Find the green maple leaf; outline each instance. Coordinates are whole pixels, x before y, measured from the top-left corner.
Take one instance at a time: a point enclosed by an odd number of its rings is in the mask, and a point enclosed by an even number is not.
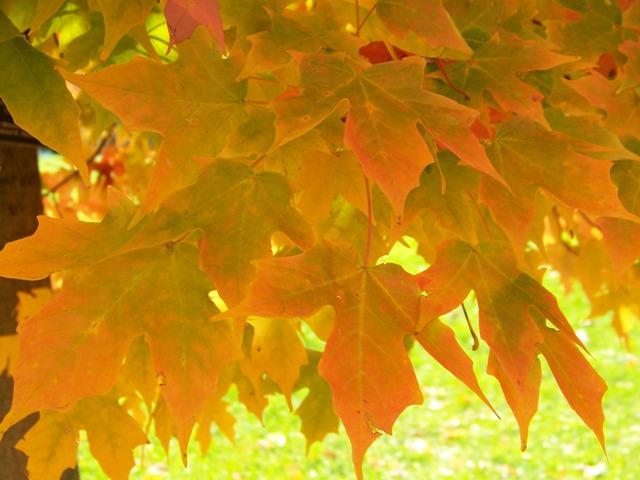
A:
[[[66,87],[64,79],[56,69],[57,62],[29,44],[2,11],[0,11],[0,62],[3,66],[3,73],[0,79],[0,96],[16,123],[45,145],[59,152],[77,167],[84,181],[88,183],[89,176],[79,129],[80,109]]]
[[[506,33],[492,37],[476,50],[470,60],[457,62],[445,67],[452,84],[467,93],[470,98],[470,105],[479,109],[484,103],[483,92],[489,92],[499,107],[506,112],[514,112],[532,119],[544,125],[547,124],[541,103],[544,95],[521,79],[523,72],[545,70],[575,60],[575,58],[559,54],[542,47],[540,43],[532,40],[523,41]]]
[[[213,280],[222,299],[230,305],[234,305],[242,299],[253,276],[254,268],[250,262],[271,255],[271,235],[276,231],[282,231],[295,243],[306,250],[313,242],[313,233],[305,220],[291,205],[291,190],[285,178],[273,172],[255,173],[250,167],[238,162],[227,160],[217,160],[210,164],[204,162],[199,180],[168,198],[157,212],[142,226],[137,234],[125,248],[139,248],[145,245],[157,245],[176,240],[194,230],[199,229],[204,232],[201,248],[201,266]]]

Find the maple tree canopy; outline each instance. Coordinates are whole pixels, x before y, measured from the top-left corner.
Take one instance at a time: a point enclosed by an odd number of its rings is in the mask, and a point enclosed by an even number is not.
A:
[[[537,409],[543,357],[566,399],[604,448],[602,399],[607,387],[585,356],[587,351],[542,280],[547,268],[559,271],[565,283],[580,282],[598,315],[613,310],[615,329],[625,339],[640,305],[640,1],[625,1],[301,0],[7,0],[0,3],[0,95],[17,125],[70,162],[43,170],[46,211],[34,235],[8,244],[0,252],[0,276],[30,280],[52,277],[55,293],[39,292],[39,301],[22,298],[18,357],[6,359],[16,382],[12,408],[0,425],[0,433],[30,413],[41,412],[40,420],[18,446],[28,454],[30,474],[55,476],[75,463],[77,431],[86,430],[93,455],[112,479],[126,478],[133,463],[131,449],[146,442],[149,422],[165,447],[175,435],[185,456],[192,429],[206,451],[213,421],[232,439],[234,420],[223,397],[233,384],[249,410],[260,417],[270,394],[281,391],[293,409],[292,392],[309,391],[296,409],[309,445],[344,425],[351,442],[356,476],[361,479],[364,453],[382,432],[389,434],[402,410],[423,400],[407,348],[423,348],[492,408],[477,382],[467,346],[440,317],[460,307],[470,294],[477,303],[478,336],[490,351],[487,373],[496,377],[520,427],[522,449],[526,448],[529,423]],[[429,268],[416,274],[378,260],[411,236]],[[322,353],[304,346],[302,331],[313,332],[325,347]]]

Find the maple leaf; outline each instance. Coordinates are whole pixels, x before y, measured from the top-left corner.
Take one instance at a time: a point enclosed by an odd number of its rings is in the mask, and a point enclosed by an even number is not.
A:
[[[78,438],[80,425],[76,419],[56,411],[47,410],[40,413],[40,418],[36,423],[15,446],[29,457],[27,469],[31,478],[39,478],[47,480],[59,479],[66,468],[75,468],[77,462]]]
[[[220,12],[220,5],[218,0],[167,0],[164,11],[167,22],[171,38],[168,47],[167,53],[170,52],[174,44],[182,42],[187,39],[191,38],[197,26],[202,25],[207,26],[213,33],[222,53],[226,55],[226,51],[223,24]]]
[[[419,332],[415,334],[415,338],[428,353],[445,368],[461,381],[495,412],[489,401],[483,393],[477,381],[473,368],[473,363],[456,340],[455,335],[452,329],[436,318],[430,318],[426,320],[426,324]],[[428,298],[422,297],[422,303],[428,302]]]
[[[362,168],[356,156],[351,151],[344,151],[333,154],[317,151],[307,151],[304,156],[300,168],[300,175],[299,182],[304,185],[298,205],[301,211],[311,218],[323,218],[329,214],[335,195],[339,194],[365,214],[368,210],[366,185]]]
[[[591,157],[606,160],[622,160],[629,159],[640,160],[640,156],[627,149],[618,135],[607,129],[599,115],[593,114],[578,115],[569,113],[560,108],[545,108],[545,116],[554,131],[563,133],[571,137],[572,148]]]
[[[588,108],[601,115],[606,112],[604,119],[605,126],[615,134],[623,136],[627,135],[640,136],[640,99],[633,89],[628,89],[621,91],[623,79],[621,77],[610,80],[599,74],[594,73],[574,80],[563,80],[567,85],[588,100]]]
[[[113,391],[104,396],[92,396],[80,401],[72,414],[81,424],[86,431],[90,449],[93,456],[99,463],[102,469],[110,478],[115,480],[119,479],[126,480],[135,464],[132,451],[135,447],[148,443],[147,437],[138,423],[118,402],[118,397]]]
[[[164,136],[163,146],[158,160],[159,167],[155,172],[141,212],[137,220],[144,214],[156,209],[165,197],[176,190],[195,181],[197,166],[192,162],[193,155],[214,155],[220,152],[225,145],[227,136],[249,118],[243,103],[246,84],[234,82],[241,66],[237,57],[223,59],[218,48],[214,44],[207,30],[199,27],[190,40],[181,44],[179,58],[174,64],[162,65],[138,56],[125,65],[115,65],[87,75],[64,73],[64,77],[120,117],[127,128],[136,131],[156,131]]]
[[[313,233],[304,219],[291,205],[291,191],[284,177],[272,172],[255,173],[250,167],[238,162],[219,159],[210,164],[203,160],[200,178],[196,183],[176,193],[165,201],[162,206],[140,229],[125,248],[130,249],[152,244],[158,245],[177,240],[195,229],[202,229],[204,233],[201,248],[201,265],[214,281],[221,298],[230,305],[234,305],[242,299],[255,270],[249,261],[271,255],[271,235],[276,231],[282,231],[304,250],[313,244]],[[184,213],[192,210],[194,202],[200,206],[198,212],[188,215]]]
[[[567,400],[604,447],[602,399],[607,387],[583,355],[584,348],[552,296],[541,284],[545,266],[557,271],[568,288],[578,281],[592,303],[592,315],[613,311],[613,326],[623,338],[638,318],[639,173],[638,2],[569,2],[436,0],[324,0],[319,2],[166,0],[154,8],[151,0],[70,2],[5,0],[0,15],[0,59],[9,73],[0,78],[0,94],[18,124],[71,160],[88,180],[81,138],[107,146],[91,157],[92,173],[102,174],[89,192],[46,160],[49,211],[104,219],[99,223],[41,217],[35,235],[7,245],[0,253],[0,276],[38,280],[54,273],[60,294],[36,310],[21,296],[18,357],[0,356],[16,376],[14,407],[0,426],[0,432],[30,412],[42,409],[42,419],[20,445],[30,456],[30,476],[57,478],[75,460],[77,432],[85,428],[93,454],[111,478],[126,478],[132,465],[131,449],[147,440],[140,427],[153,420],[157,438],[166,450],[175,435],[184,454],[194,424],[203,453],[210,447],[212,422],[233,440],[235,420],[223,397],[234,383],[240,403],[260,418],[271,395],[282,391],[292,409],[291,392],[309,389],[297,410],[308,447],[345,423],[359,478],[366,450],[382,432],[390,432],[401,411],[423,400],[407,356],[407,340],[420,346],[490,406],[477,381],[471,360],[440,316],[459,306],[472,289],[478,299],[480,335],[489,346],[488,373],[497,379],[518,424],[522,449],[539,402],[542,354]],[[409,241],[408,235],[418,241],[418,253],[432,266],[415,277],[393,265],[368,266],[376,259],[384,261],[392,243]],[[326,345],[323,353],[304,349],[299,337],[300,316]],[[116,154],[127,175],[104,175]],[[167,40],[172,54],[161,59],[154,49]],[[143,205],[139,207],[103,184],[111,183]],[[64,83],[66,79],[82,90],[75,101]],[[215,307],[223,301],[231,308],[222,315]],[[124,128],[154,134],[129,135]],[[1,348],[16,350],[10,338]]]
[[[156,377],[156,372],[145,335],[141,334],[132,341],[128,348],[122,368],[120,372],[119,379],[130,383],[133,387],[141,396],[149,411],[152,411],[152,405],[156,400],[158,392],[158,380]]]
[[[268,10],[272,23],[271,29],[252,35],[248,37],[252,45],[249,51],[244,69],[240,74],[238,78],[246,78],[250,76],[266,73],[271,74],[286,65],[293,58],[289,52],[295,52],[344,51],[355,57],[359,49],[364,42],[346,32],[339,31],[339,23],[333,18],[333,13],[326,3],[320,2],[312,15],[286,10],[283,15],[279,15],[272,11]]]
[[[100,58],[103,61],[107,59],[121,38],[136,26],[143,25],[155,2],[154,0],[118,0],[114,1],[110,0],[97,0],[99,6],[104,18],[105,26],[105,35],[104,46]]]
[[[0,62],[3,66],[3,74],[0,78],[0,96],[16,123],[44,144],[60,152],[76,166],[84,181],[88,184],[89,176],[79,129],[79,120],[80,110],[67,88],[63,79],[55,67],[57,62],[30,45],[19,33],[1,10],[0,20],[3,31],[0,44]]]
[[[636,222],[618,218],[602,218],[599,222],[603,232],[604,245],[613,265],[614,272],[619,276],[629,268],[640,256],[640,225]],[[630,160],[616,162],[612,170],[612,178],[619,188],[620,200],[629,212],[640,215],[640,199],[638,195],[640,191],[640,163]]]
[[[575,58],[555,53],[541,47],[539,43],[532,40],[525,41],[506,35],[495,35],[474,51],[472,58],[467,61],[455,62],[445,69],[453,85],[470,95],[470,105],[477,108],[484,104],[483,92],[489,92],[499,107],[506,112],[514,112],[532,119],[547,126],[541,102],[543,95],[533,87],[521,79],[522,72],[545,70],[575,60]]]
[[[60,8],[63,4],[65,0],[51,0],[53,1],[41,2],[37,2],[35,11],[31,26],[32,31],[36,32],[42,27],[44,23],[52,17]]]
[[[422,396],[403,343],[404,335],[413,333],[420,314],[420,291],[414,278],[396,265],[383,265],[364,268],[346,244],[322,242],[301,255],[256,261],[256,278],[247,297],[239,304],[224,314],[222,318],[246,314],[277,318],[307,317],[327,304],[336,310],[335,324],[319,363],[319,371],[332,387],[334,410],[341,417],[352,444],[353,460],[358,478],[362,478],[362,463],[365,451],[382,432],[391,433],[393,424],[401,412],[409,405],[422,403]]]
[[[618,198],[617,189],[610,177],[611,162],[594,159],[574,150],[572,141],[561,134],[538,129],[533,122],[524,118],[515,117],[498,125],[495,139],[487,141],[489,145],[487,151],[493,163],[514,191],[526,191],[530,185],[539,186],[567,205],[597,216],[608,216],[631,219],[636,218],[625,209]],[[565,179],[570,179],[582,188],[566,188]]]
[[[627,63],[622,67],[623,79],[622,85],[619,86],[617,91],[621,92],[629,88],[636,87],[640,82],[640,69],[638,66],[640,63],[640,47],[636,41],[628,40],[619,45],[618,49],[627,56]]]
[[[329,385],[325,379],[318,374],[318,365],[321,358],[321,352],[307,350],[308,365],[302,366],[295,388],[309,388],[308,393],[295,412],[301,419],[301,431],[306,439],[306,449],[308,454],[312,444],[323,440],[328,433],[339,433],[339,418],[333,410],[332,393]]]
[[[301,54],[296,56],[300,67],[302,92],[272,103],[277,115],[275,148],[305,133],[327,118],[335,110],[342,111],[348,109],[344,137],[345,143],[359,158],[366,175],[377,182],[399,216],[410,190],[418,185],[420,175],[424,167],[433,162],[433,157],[417,125],[421,124],[431,136],[460,156],[462,162],[501,180],[475,136],[464,127],[471,124],[477,113],[449,99],[422,89],[425,61],[417,57],[408,57],[399,62],[388,62],[374,65],[358,74],[344,62],[342,54],[323,55],[315,54]]]
[[[227,322],[209,324],[209,317],[217,312],[207,293],[214,289],[208,277],[198,269],[198,251],[193,246],[182,244],[145,248],[81,264],[66,273],[64,287],[54,300],[20,325],[21,338],[20,355],[15,375],[14,407],[1,423],[2,431],[29,413],[46,408],[67,409],[86,396],[104,393],[113,386],[128,347],[134,338],[144,332],[147,336],[157,378],[175,420],[181,448],[185,451],[190,433],[203,402],[216,389],[219,372],[224,365],[240,357],[239,339],[232,324]],[[81,234],[82,228],[57,231],[54,237],[57,242],[73,244]],[[41,245],[40,231],[24,240],[24,245]],[[117,204],[129,202],[118,196],[114,212],[131,212],[131,205],[121,207]],[[11,264],[11,252],[6,247],[0,255],[0,264]],[[116,238],[124,233],[132,215],[128,215],[117,222],[122,228]],[[95,230],[88,236],[93,238],[106,227],[101,224],[87,224]],[[18,243],[17,252],[32,251],[37,258],[43,252],[30,248],[20,249]],[[67,266],[63,249],[60,263]],[[68,327],[60,330],[60,322],[64,322]],[[96,300],[91,293],[98,293],[100,298]],[[110,246],[117,251],[120,243]]]
[[[116,250],[135,234],[136,230],[127,231],[127,227],[136,210],[135,206],[120,193],[110,188],[107,212],[101,223],[80,222],[74,219],[56,219],[44,216],[38,217],[38,229],[35,234],[19,242],[11,242],[4,247],[0,256],[0,275],[11,278],[34,280],[45,278],[55,271],[77,268],[97,263],[106,259]]]
[[[577,55],[587,60],[594,61],[599,57],[601,53],[615,51],[617,45],[622,41],[622,31],[620,27],[621,15],[617,3],[610,4],[589,0],[582,5],[572,9],[581,12],[571,20],[549,22],[547,33],[550,41],[557,45],[561,46],[563,50],[572,55]]]
[[[196,435],[202,454],[205,455],[209,448],[212,435],[211,423],[215,423],[222,433],[232,442],[234,442],[235,434],[234,427],[236,423],[236,419],[228,410],[229,404],[214,394],[206,400],[198,418]]]
[[[477,226],[480,220],[472,193],[478,190],[479,175],[471,169],[457,165],[458,159],[449,152],[444,151],[438,154],[437,164],[429,165],[424,171],[421,177],[420,186],[410,193],[406,203],[403,223],[394,225],[392,239],[400,238],[404,230],[419,215],[425,215],[427,210],[434,217],[437,227],[444,232],[450,232],[455,238],[464,239],[473,244],[478,242]]]
[[[399,45],[404,46],[411,51],[419,52],[420,48],[408,47],[413,43],[410,38],[412,34],[427,41],[430,46],[442,49],[446,48],[458,51],[467,56],[471,55],[472,51],[467,44],[440,0],[435,1],[419,0],[412,0],[401,2],[390,0],[381,0],[376,3],[376,13],[384,24],[400,41]]]
[[[259,388],[259,381],[265,372],[280,387],[286,399],[290,409],[292,409],[291,394],[295,383],[299,376],[300,368],[307,363],[306,351],[298,336],[296,326],[288,319],[275,319],[252,317],[249,320],[254,330],[250,360],[250,365],[243,369],[244,374],[249,376],[255,388]]]
[[[514,258],[505,243],[497,241],[485,241],[474,247],[461,241],[447,241],[439,246],[435,263],[419,276],[421,286],[429,295],[428,301],[424,302],[421,324],[455,308],[465,299],[470,290],[474,290],[478,300],[481,337],[487,342],[494,357],[488,370],[499,379],[506,397],[520,426],[522,449],[526,448],[528,424],[537,407],[532,398],[537,396],[539,381],[537,353],[541,352],[551,364],[556,361],[551,356],[560,354],[555,350],[558,343],[541,348],[546,339],[546,334],[537,323],[545,318],[561,332],[565,341],[584,348],[551,294],[532,278],[518,270]],[[590,374],[583,376],[593,389],[589,401],[579,409],[573,407],[602,443],[602,431],[596,420],[602,413],[600,378],[576,348],[571,348],[571,354]],[[581,403],[580,396],[587,395],[586,388],[572,389],[560,387],[571,405]]]
[[[604,414],[602,410],[602,399],[607,389],[607,385],[585,358],[578,350],[575,343],[566,332],[556,330],[540,325],[540,330],[545,340],[540,346],[541,352],[545,357],[554,376],[561,390],[569,404],[585,423],[595,434],[604,451],[605,443],[603,427],[604,419]]]

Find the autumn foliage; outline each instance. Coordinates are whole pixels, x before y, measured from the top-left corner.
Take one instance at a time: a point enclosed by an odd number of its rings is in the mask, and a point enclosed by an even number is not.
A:
[[[131,449],[146,442],[150,424],[166,447],[175,435],[184,455],[193,431],[206,450],[212,421],[232,438],[234,420],[223,397],[233,384],[248,409],[260,417],[270,394],[309,390],[296,411],[309,444],[322,439],[342,422],[351,441],[356,475],[361,478],[364,452],[383,433],[390,434],[401,411],[423,399],[406,349],[422,348],[490,405],[477,383],[466,338],[459,343],[441,315],[477,301],[478,336],[491,351],[486,371],[497,379],[520,427],[522,449],[526,447],[529,422],[537,410],[542,356],[567,400],[604,447],[602,399],[607,386],[587,360],[585,349],[551,293],[540,284],[547,268],[559,271],[568,286],[578,280],[591,300],[594,313],[614,312],[614,327],[624,339],[640,305],[640,253],[640,3],[633,1],[320,0],[316,1],[240,0],[32,1],[5,1],[0,16],[0,94],[17,124],[76,166],[79,176],[64,167],[42,172],[48,212],[33,236],[8,244],[0,253],[0,276],[25,279],[53,278],[54,294],[33,308],[33,299],[23,299],[24,319],[19,326],[19,357],[7,359],[16,383],[12,409],[0,425],[0,433],[32,411],[42,416],[19,446],[28,454],[32,476],[75,465],[77,431],[85,429],[94,455],[111,479],[126,478],[133,463]],[[430,267],[417,275],[377,260],[411,236]],[[301,323],[326,344],[321,354],[303,347]]]

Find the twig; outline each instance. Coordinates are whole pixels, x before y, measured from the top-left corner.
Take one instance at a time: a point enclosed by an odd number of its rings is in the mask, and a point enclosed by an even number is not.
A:
[[[479,340],[472,326],[466,309],[464,305],[464,302],[462,302],[461,305],[466,321],[468,327],[473,340],[472,350],[475,351],[479,348]]]
[[[88,158],[85,162],[88,165],[93,162],[100,153],[110,138],[113,132],[114,127],[112,126],[108,131],[106,135],[103,136],[100,142],[97,147],[94,151]],[[43,196],[50,194],[55,192],[74,178],[78,176],[80,171],[76,170],[64,178],[42,195]]]
[[[443,75],[446,82],[453,90],[459,93],[464,96],[466,102],[470,100],[469,94],[454,85],[449,78],[444,67],[444,60],[441,58],[437,58],[435,62],[438,67]]]

